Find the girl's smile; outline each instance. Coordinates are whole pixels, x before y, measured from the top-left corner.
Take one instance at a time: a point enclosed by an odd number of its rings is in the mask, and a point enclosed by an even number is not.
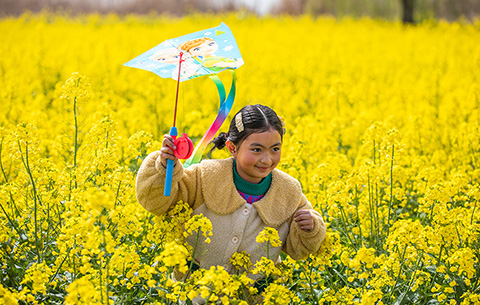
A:
[[[277,130],[272,128],[267,131],[259,133],[254,133],[249,136],[237,147],[228,140],[226,144],[229,150],[236,159],[236,169],[241,178],[250,183],[260,183],[262,179],[266,177],[279,163],[281,156],[281,137]]]

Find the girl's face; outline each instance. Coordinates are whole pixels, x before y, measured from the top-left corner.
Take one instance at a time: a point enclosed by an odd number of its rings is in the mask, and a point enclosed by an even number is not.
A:
[[[250,183],[260,183],[262,179],[266,177],[279,163],[281,156],[281,135],[274,129],[272,128],[267,131],[259,133],[254,133],[249,136],[237,147],[230,141],[226,142],[227,147],[236,160],[236,169],[241,178]]]

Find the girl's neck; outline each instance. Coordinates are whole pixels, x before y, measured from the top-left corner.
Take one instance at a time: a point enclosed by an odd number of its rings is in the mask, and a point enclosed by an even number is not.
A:
[[[238,190],[243,193],[256,196],[265,194],[268,190],[270,186],[272,178],[272,173],[270,173],[258,183],[252,183],[248,182],[241,177],[238,173],[236,169],[236,162],[234,159],[233,166],[233,175],[234,183],[237,189]]]

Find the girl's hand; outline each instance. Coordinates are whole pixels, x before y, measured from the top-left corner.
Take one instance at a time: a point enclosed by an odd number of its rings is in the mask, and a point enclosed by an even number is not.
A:
[[[298,210],[294,215],[294,221],[299,225],[300,229],[301,229],[308,232],[313,230],[314,228],[314,219],[312,215],[309,210]]]
[[[175,151],[176,147],[174,144],[174,140],[173,137],[165,133],[164,138],[164,139],[162,143],[162,147],[160,151],[160,156],[162,165],[166,168],[167,166],[167,159],[173,160],[175,163],[177,159],[174,154],[174,149]]]

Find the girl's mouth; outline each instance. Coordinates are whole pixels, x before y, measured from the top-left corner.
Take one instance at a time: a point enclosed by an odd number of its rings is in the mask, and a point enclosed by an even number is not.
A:
[[[269,170],[270,167],[261,167],[257,166],[257,170],[258,169],[261,171],[265,171]]]

